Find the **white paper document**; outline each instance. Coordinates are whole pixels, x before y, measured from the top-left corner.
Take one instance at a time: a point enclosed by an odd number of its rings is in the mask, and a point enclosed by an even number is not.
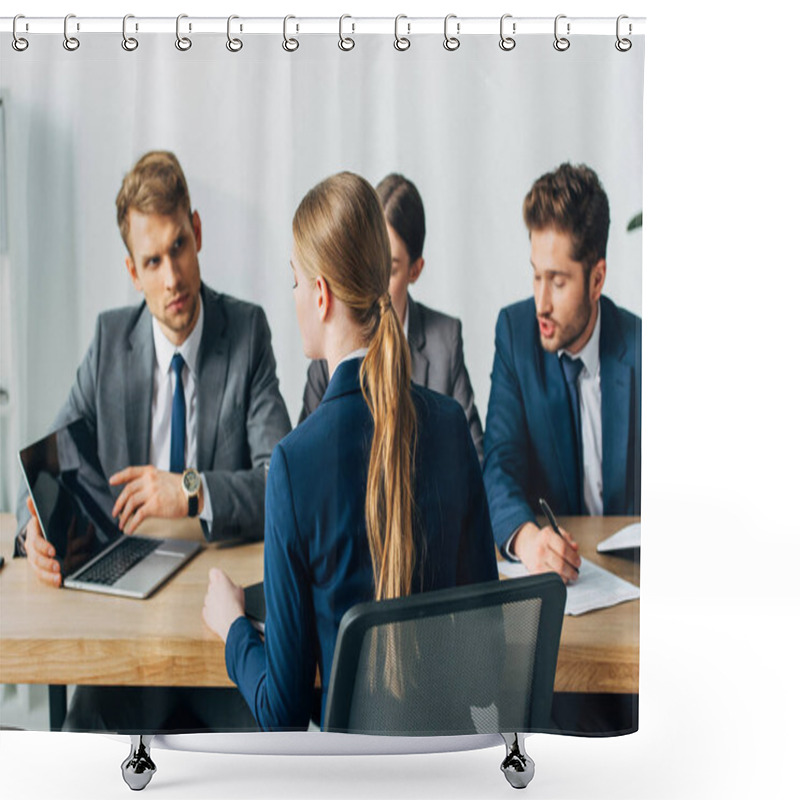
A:
[[[603,553],[617,550],[634,548],[641,546],[641,523],[633,523],[624,527],[611,536],[597,544],[597,551]]]
[[[567,596],[565,610],[565,615],[579,615],[592,610],[603,608],[641,597],[639,588],[597,565],[583,557],[581,564],[579,578],[573,583],[567,585]],[[510,578],[525,577],[528,573],[523,563],[505,562],[498,563],[500,573]]]

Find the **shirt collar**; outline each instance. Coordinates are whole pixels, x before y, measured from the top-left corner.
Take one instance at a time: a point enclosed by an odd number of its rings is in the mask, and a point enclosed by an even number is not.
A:
[[[204,321],[204,311],[202,295],[199,295],[200,309],[197,322],[189,337],[177,348],[167,338],[161,329],[156,319],[152,318],[153,333],[157,366],[158,370],[162,373],[169,373],[172,357],[177,351],[181,354],[191,373],[195,375]]]
[[[342,364],[348,361],[356,359],[360,359],[365,357],[367,353],[367,348],[359,348],[349,353],[342,358],[334,371],[330,377],[332,380],[333,376]]]
[[[558,356],[565,354],[572,359],[581,359],[589,376],[594,378],[599,374],[600,362],[599,353],[601,314],[601,305],[598,301],[597,308],[597,317],[595,323],[594,328],[589,340],[581,351],[574,354],[570,353],[563,349],[558,351]]]

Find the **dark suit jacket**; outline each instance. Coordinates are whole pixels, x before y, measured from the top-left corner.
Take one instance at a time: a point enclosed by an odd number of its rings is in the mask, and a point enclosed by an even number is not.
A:
[[[467,417],[471,435],[480,459],[483,455],[483,432],[480,419],[474,403],[473,391],[464,360],[461,321],[414,301],[408,296],[408,338],[412,363],[412,381],[421,386],[454,398],[463,408]],[[303,421],[320,403],[328,384],[329,378],[327,363],[323,360],[312,361],[308,369],[302,409],[299,422]]]
[[[316,666],[320,668],[324,710],[336,637],[342,616],[354,604],[374,599],[374,586],[365,525],[366,475],[374,423],[359,386],[360,359],[343,362],[334,375],[318,409],[275,448],[267,482],[264,569],[266,616],[264,644],[244,616],[232,624],[226,644],[226,662],[230,678],[238,685],[262,729],[306,728],[310,717]],[[418,522],[414,530],[417,558],[413,591],[437,589],[498,578],[487,502],[479,465],[461,407],[451,399],[415,386],[412,391],[418,419],[414,505]]]
[[[203,522],[206,537],[213,540],[241,536],[259,539],[263,532],[265,471],[276,443],[292,428],[279,388],[269,329],[263,309],[203,287],[204,323],[197,366],[198,463],[194,466],[205,475],[214,513],[210,530]],[[95,436],[100,463],[106,477],[128,466],[150,464],[151,415],[155,353],[150,312],[143,301],[139,306],[111,310],[98,316],[94,338],[78,370],[67,401],[59,412],[51,429],[58,428],[82,416]],[[20,532],[28,521],[24,485],[16,508]]]
[[[544,497],[556,514],[571,515],[580,514],[580,501],[577,490],[579,465],[575,463],[569,400],[565,380],[556,354],[542,350],[534,302],[532,298],[501,310],[496,327],[495,351],[485,441],[484,479],[488,495],[495,538],[500,547],[523,522],[534,521],[539,498]],[[602,445],[603,512],[607,515],[632,515],[640,513],[641,444],[641,318],[618,307],[606,297],[601,297],[600,362]]]

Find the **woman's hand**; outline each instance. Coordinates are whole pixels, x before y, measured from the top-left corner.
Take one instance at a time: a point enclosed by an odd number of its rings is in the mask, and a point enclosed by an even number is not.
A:
[[[212,630],[225,642],[231,625],[239,617],[244,615],[244,593],[242,587],[235,585],[224,572],[217,568],[212,568],[209,572],[209,582],[202,612],[203,618],[207,626]]]

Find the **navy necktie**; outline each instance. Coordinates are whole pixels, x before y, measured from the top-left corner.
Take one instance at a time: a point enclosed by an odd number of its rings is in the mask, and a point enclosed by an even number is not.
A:
[[[170,367],[175,374],[175,388],[173,396],[171,419],[170,464],[170,472],[182,473],[185,468],[186,414],[186,407],[182,375],[182,371],[185,364],[183,357],[176,352],[172,359]]]
[[[584,366],[581,358],[573,359],[563,353],[560,360],[568,391],[572,415],[573,429],[575,434],[576,450],[575,455],[578,468],[578,495],[581,515],[585,513],[585,506],[583,494],[583,477],[584,473],[582,443],[582,434],[580,410],[580,397],[578,387],[578,378]]]

